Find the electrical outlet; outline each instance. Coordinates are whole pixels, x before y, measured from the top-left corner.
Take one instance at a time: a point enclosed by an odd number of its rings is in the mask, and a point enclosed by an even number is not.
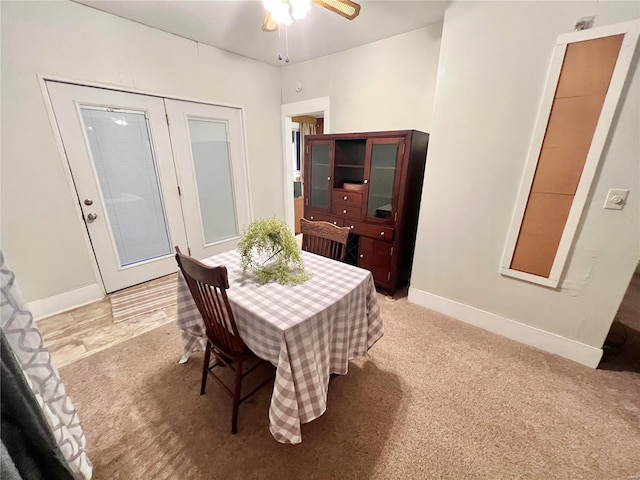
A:
[[[628,189],[609,189],[603,208],[606,209],[623,210],[629,191]]]

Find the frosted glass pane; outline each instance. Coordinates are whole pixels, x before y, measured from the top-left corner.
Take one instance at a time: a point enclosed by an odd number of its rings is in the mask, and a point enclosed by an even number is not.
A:
[[[197,119],[189,119],[188,123],[196,180],[205,245],[238,236],[238,230],[232,174],[232,169],[227,140],[227,123]]]
[[[369,183],[369,193],[367,207],[367,216],[371,217],[386,218],[390,218],[391,212],[396,169],[396,164],[398,152],[398,144],[372,144],[371,165],[371,169]]]
[[[330,185],[328,181],[329,173],[329,145],[311,145],[311,205],[320,208],[328,208],[329,204],[329,189]]]
[[[156,166],[146,119],[143,113],[131,113],[111,112],[84,107],[80,108],[106,210],[121,266],[124,266],[170,254],[172,252]]]

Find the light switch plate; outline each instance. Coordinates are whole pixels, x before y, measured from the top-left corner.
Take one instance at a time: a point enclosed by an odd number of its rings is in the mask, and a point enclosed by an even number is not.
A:
[[[628,189],[609,189],[603,208],[606,209],[623,210],[629,191]]]

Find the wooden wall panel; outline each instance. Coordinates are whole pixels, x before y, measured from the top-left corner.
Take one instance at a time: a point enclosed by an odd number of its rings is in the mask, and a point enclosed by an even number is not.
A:
[[[526,234],[521,232],[518,238],[517,248],[514,253],[511,266],[512,269],[548,278],[550,274],[552,264],[560,241],[560,237],[555,238],[544,234]]]
[[[589,148],[588,143],[587,145],[567,147],[543,147],[540,156],[533,183],[532,190],[533,193],[552,193],[574,195],[581,176],[584,165]]]
[[[556,237],[561,235],[569,213],[573,199],[573,195],[567,195],[547,193],[532,193],[529,198],[522,225],[521,232],[527,233],[544,234]]]
[[[620,50],[624,34],[580,42],[571,43],[567,47],[532,185],[510,267],[512,269],[548,278],[550,273],[580,179]]]
[[[554,100],[544,140],[543,147],[565,147],[590,145],[594,133],[604,100],[604,95],[593,95],[595,96],[567,97]]]
[[[606,94],[614,67],[625,35],[616,35],[608,37],[569,44],[566,51],[562,70],[556,91],[555,98],[601,94]]]
[[[546,193],[532,193],[529,198],[511,267],[517,270],[548,277],[560,241],[573,199],[573,195],[569,195]]]

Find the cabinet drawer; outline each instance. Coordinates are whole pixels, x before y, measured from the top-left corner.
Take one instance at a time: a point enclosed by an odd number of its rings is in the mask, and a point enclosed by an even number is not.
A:
[[[360,193],[344,190],[334,189],[332,195],[332,203],[335,204],[337,203],[346,205],[360,207],[362,203],[362,194]]]
[[[344,225],[350,227],[353,234],[383,240],[388,242],[392,242],[394,237],[394,229],[392,228],[358,222],[351,221],[348,219],[344,219]]]
[[[331,213],[337,216],[345,219],[345,223],[350,221],[348,219],[361,219],[361,209],[359,206],[355,206],[344,204],[338,204],[340,203],[332,205]]]
[[[312,221],[325,221],[341,227],[345,225],[342,218],[337,218],[337,217],[324,214],[311,213],[307,212],[304,216],[305,219]]]
[[[380,240],[376,240],[366,237],[360,237],[358,256],[358,266],[371,271],[376,282],[380,284],[386,284],[390,282],[390,275],[392,255],[392,247],[390,243]]]

